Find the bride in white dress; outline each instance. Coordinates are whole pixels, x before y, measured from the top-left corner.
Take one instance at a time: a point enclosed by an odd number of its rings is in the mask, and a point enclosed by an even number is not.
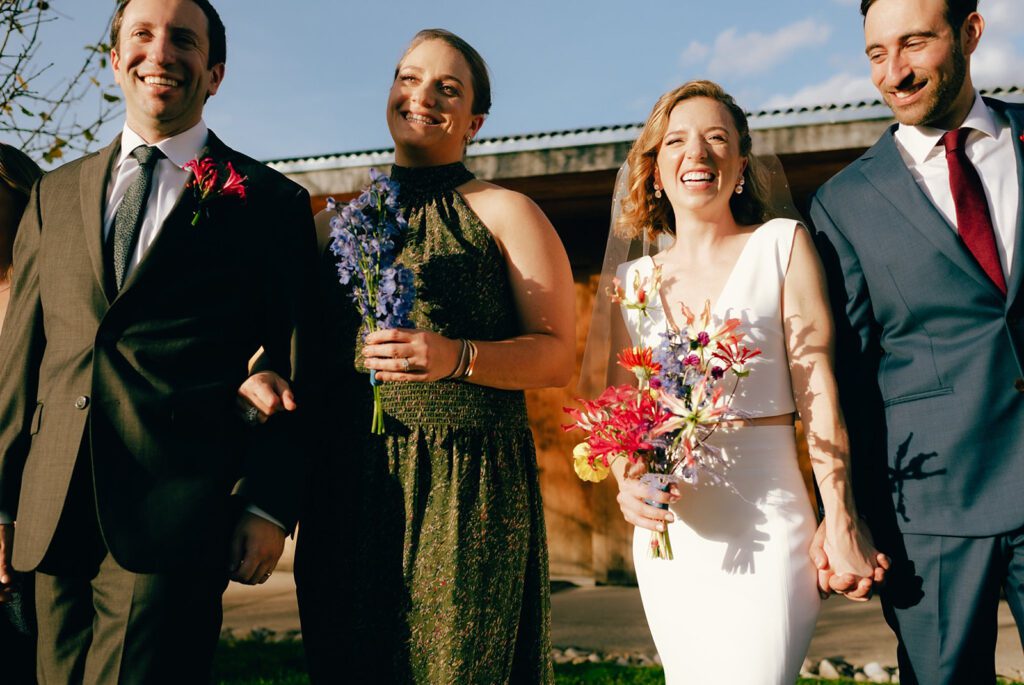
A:
[[[626,238],[667,234],[676,239],[665,251],[620,265],[617,274],[632,299],[636,274],[645,279],[660,265],[663,287],[650,295],[644,317],[636,310],[622,310],[634,342],[657,347],[662,332],[683,322],[683,305],[699,312],[708,301],[715,319],[739,318],[751,345],[763,353],[749,364],[750,375],[742,380],[731,407],[749,418],[722,426],[711,438],[725,456],[724,480],[717,484],[708,478],[653,495],[619,459],[612,466],[621,490],[618,499],[625,519],[635,526],[634,561],[645,611],[669,684],[742,683],[746,685],[792,685],[805,656],[819,611],[818,581],[807,551],[817,526],[797,462],[793,419],[798,411],[808,436],[811,460],[826,515],[826,548],[832,572],[859,579],[877,578],[878,554],[858,522],[850,490],[847,441],[832,372],[832,328],[823,274],[808,232],[794,220],[776,219],[766,221],[759,179],[751,170],[750,137],[744,113],[715,83],[700,81],[685,84],[660,98],[629,156],[629,184],[617,230]],[[650,531],[668,525],[674,560],[649,559]],[[666,511],[644,503],[644,497],[670,504]]]

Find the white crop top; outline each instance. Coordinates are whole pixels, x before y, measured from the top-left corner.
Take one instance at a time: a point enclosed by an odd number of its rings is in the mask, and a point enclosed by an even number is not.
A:
[[[732,318],[738,318],[745,333],[744,343],[752,349],[759,348],[762,353],[747,364],[751,374],[740,380],[731,408],[750,418],[789,414],[795,410],[781,311],[782,288],[791,253],[798,222],[788,219],[773,219],[758,227],[749,237],[712,310],[713,321],[720,323]],[[660,292],[656,298],[652,295],[645,318],[638,310],[621,308],[633,343],[654,347],[661,343],[660,335],[671,325],[665,312]],[[635,299],[634,280],[638,272],[641,279],[650,278],[654,268],[654,259],[647,256],[619,265],[617,274],[630,299]],[[704,303],[684,303],[698,315],[704,309]],[[676,318],[681,315],[682,306],[677,302],[671,309]]]

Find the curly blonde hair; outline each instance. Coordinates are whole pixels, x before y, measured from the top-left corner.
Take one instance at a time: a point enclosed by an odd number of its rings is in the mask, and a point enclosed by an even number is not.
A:
[[[731,196],[730,207],[735,220],[742,225],[762,223],[770,218],[765,198],[765,183],[761,166],[751,154],[752,142],[746,115],[731,96],[718,84],[705,80],[694,80],[686,83],[662,95],[655,104],[642,130],[627,156],[629,168],[627,192],[622,204],[622,211],[615,227],[616,234],[629,239],[640,237],[645,230],[652,240],[659,233],[675,234],[675,217],[668,199],[654,197],[654,173],[657,157],[672,111],[679,102],[692,98],[705,97],[716,100],[725,106],[732,116],[740,137],[740,154],[749,158],[744,172],[745,192]]]

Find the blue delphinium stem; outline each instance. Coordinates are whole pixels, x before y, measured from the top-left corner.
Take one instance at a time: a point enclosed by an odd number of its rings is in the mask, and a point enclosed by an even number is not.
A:
[[[328,209],[337,213],[331,220],[331,250],[338,258],[338,272],[340,284],[350,286],[350,296],[361,315],[363,333],[368,334],[383,328],[413,327],[409,317],[415,295],[414,277],[409,269],[394,264],[397,237],[401,236],[408,225],[398,206],[398,184],[371,168],[371,183],[357,198],[342,208],[332,199],[328,199]],[[381,398],[380,383],[371,370],[369,383],[373,386],[374,408],[371,429],[374,434],[384,434],[384,415]]]

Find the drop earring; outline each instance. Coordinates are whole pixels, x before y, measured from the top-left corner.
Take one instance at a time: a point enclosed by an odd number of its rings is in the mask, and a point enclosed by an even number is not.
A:
[[[662,198],[662,191],[660,185],[656,182],[655,181],[654,186],[655,191],[654,194],[655,198],[659,199]]]
[[[738,195],[743,193],[744,189],[745,182],[745,178],[741,177],[738,183],[735,188],[735,193]]]

